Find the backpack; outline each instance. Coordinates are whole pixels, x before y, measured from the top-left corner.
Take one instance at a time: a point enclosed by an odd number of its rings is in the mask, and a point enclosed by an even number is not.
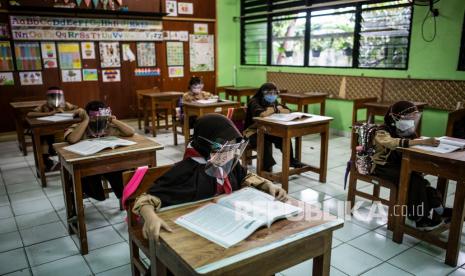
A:
[[[374,143],[374,139],[376,132],[379,128],[377,124],[362,123],[364,124],[354,126],[356,132],[358,136],[356,147],[355,160],[355,165],[358,172],[363,175],[370,175],[373,164],[372,156],[374,155],[375,151]]]

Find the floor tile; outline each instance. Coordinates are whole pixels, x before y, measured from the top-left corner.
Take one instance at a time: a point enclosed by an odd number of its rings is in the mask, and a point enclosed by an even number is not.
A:
[[[19,193],[28,191],[33,190],[37,190],[41,191],[41,189],[37,182],[32,182],[28,181],[28,182],[14,184],[8,185],[6,187],[7,190],[10,195],[15,193]]]
[[[10,206],[6,205],[8,206],[1,206],[0,209],[0,219],[8,218],[13,216],[13,214],[11,210]]]
[[[0,220],[0,234],[8,233],[10,232],[17,231],[17,227],[16,224],[14,217],[9,217],[11,218],[1,219]]]
[[[0,275],[2,275],[11,272],[23,269],[28,267],[28,265],[25,253],[23,248],[18,248],[20,249],[17,249],[1,253],[0,254]]]
[[[122,237],[127,241],[129,239],[128,236],[128,227],[126,222],[122,222],[124,223],[114,224],[113,226]]]
[[[6,194],[4,195],[0,195],[0,207],[2,206],[6,206],[10,205],[10,201],[7,195]]]
[[[393,276],[391,275],[400,276],[406,276],[413,275],[396,267],[392,265],[387,263],[384,263],[374,268],[363,274],[361,275],[366,276]]]
[[[104,227],[110,225],[110,224],[102,214],[94,207],[90,208],[86,208],[85,211],[85,218],[86,226],[88,230],[92,230],[98,228]]]
[[[23,241],[25,246],[34,244],[53,239],[66,236],[68,235],[68,232],[60,221],[56,221],[48,224],[45,224],[25,229],[20,230]]]
[[[312,189],[319,191],[334,197],[335,196],[348,193],[342,188],[344,187],[341,186],[330,182],[326,182],[328,183],[317,185],[312,187]]]
[[[345,221],[344,224],[343,228],[336,230],[333,235],[339,240],[346,242],[369,232],[370,230],[367,229],[350,222],[351,221]]]
[[[124,242],[118,244],[112,245],[95,250],[90,252],[86,255],[84,257],[91,268],[92,272],[96,273],[96,274],[113,268],[128,264],[130,263],[129,248],[128,244]]]
[[[28,202],[32,200],[42,200],[47,201],[47,198],[41,189],[36,189],[38,190],[29,190],[21,192],[9,194],[10,195],[10,199],[13,205],[19,204],[23,202]]]
[[[34,276],[43,276],[56,275],[63,271],[68,276],[81,276],[92,275],[92,274],[84,259],[81,255],[75,255],[45,264],[31,268]]]
[[[412,248],[399,255],[388,261],[389,263],[415,275],[429,276],[446,275],[456,269],[455,268],[448,266],[432,256],[429,255],[413,248]]]
[[[12,203],[13,213],[17,216],[49,210],[52,210],[53,208],[48,199],[37,199],[39,200],[34,200],[15,203]]]
[[[382,263],[381,260],[358,249],[347,244],[344,244],[337,247],[332,251],[331,260],[331,265],[349,275],[358,275]]]
[[[15,232],[4,233],[6,234],[0,234],[0,252],[3,252],[8,251],[14,249],[20,248],[24,245],[23,244],[21,240],[21,237],[18,231],[13,231]]]
[[[87,232],[88,243],[89,251],[95,250],[102,247],[122,242],[124,241],[114,228],[111,226],[106,227],[100,228],[93,230]],[[71,236],[75,242],[78,243],[78,239],[76,235]]]
[[[15,218],[19,229],[24,229],[39,225],[46,224],[57,221],[59,221],[59,219],[56,212],[52,209],[46,211],[28,214],[17,216]]]
[[[311,260],[309,260],[292,267],[280,272],[280,274],[284,275],[285,276],[292,276],[307,275],[311,275],[312,273],[313,265],[313,261]]]
[[[465,269],[461,268],[458,269],[454,271],[450,274],[448,275],[451,276],[465,276]]]
[[[30,276],[32,275],[29,268],[24,268],[26,269],[22,269],[11,273],[5,274],[5,276]]]
[[[70,256],[74,255],[79,254],[78,249],[72,239],[68,236],[64,237],[29,246],[25,248],[27,253],[28,258],[31,266],[37,266],[49,262],[64,258]]]
[[[348,242],[347,243],[378,258],[383,260],[387,260],[410,248],[405,245],[395,243],[391,240],[382,235],[375,232],[370,232]]]
[[[126,276],[131,275],[131,266],[129,265],[126,265],[105,271],[96,275],[100,276]]]
[[[301,201],[302,201],[309,203],[323,202],[322,201],[332,198],[330,196],[312,189],[307,188],[303,190],[290,194],[290,196]]]

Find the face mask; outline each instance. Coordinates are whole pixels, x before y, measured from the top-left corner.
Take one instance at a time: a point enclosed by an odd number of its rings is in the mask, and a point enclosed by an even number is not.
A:
[[[266,102],[270,103],[274,103],[276,101],[278,96],[276,95],[265,95],[264,98]]]
[[[415,121],[413,120],[401,120],[403,119],[396,121],[395,124],[396,128],[402,132],[405,132],[407,130],[415,127]]]
[[[194,85],[196,86],[192,86],[191,89],[192,93],[197,94],[201,92],[203,88],[203,85]]]

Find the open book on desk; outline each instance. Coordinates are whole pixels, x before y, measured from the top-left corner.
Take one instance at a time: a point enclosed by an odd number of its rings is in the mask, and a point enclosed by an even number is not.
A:
[[[107,136],[109,137],[104,137],[84,140],[70,146],[64,147],[64,149],[77,154],[85,156],[91,155],[101,151],[107,148],[113,149],[119,146],[129,146],[137,143],[132,141],[122,139],[112,136]]]
[[[439,146],[436,147],[423,145],[416,145],[411,148],[414,148],[421,149],[426,151],[438,153],[450,153],[455,151],[464,149],[465,147],[465,140],[459,139],[444,136],[442,137],[437,138],[440,142]]]
[[[217,98],[212,98],[208,99],[196,100],[196,103],[204,104],[208,104],[220,102],[221,101]]]
[[[295,112],[291,113],[287,113],[289,114],[281,113],[275,113],[265,118],[270,119],[277,121],[282,121],[284,122],[298,120],[298,119],[311,118],[311,115],[306,113],[298,112]]]
[[[68,121],[73,119],[74,115],[73,113],[57,113],[55,114],[50,116],[38,117],[37,120],[49,121],[54,122]]]
[[[215,203],[210,203],[192,212],[178,218],[175,222],[179,225],[217,244],[226,248],[233,246],[249,236],[261,227],[265,226],[269,227],[276,220],[300,214],[303,210],[298,207],[278,201],[270,195],[253,188],[245,188],[226,196],[222,197]]]

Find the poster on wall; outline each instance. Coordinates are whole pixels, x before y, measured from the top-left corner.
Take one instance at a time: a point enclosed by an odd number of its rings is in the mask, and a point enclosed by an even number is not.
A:
[[[135,76],[142,77],[156,76],[160,76],[161,72],[159,68],[155,68],[151,67],[152,68],[137,68],[134,70]]]
[[[81,70],[77,69],[74,69],[70,70],[61,70],[62,74],[62,82],[80,82],[82,81]]]
[[[98,81],[98,73],[97,69],[84,69],[82,70],[83,76],[83,80],[86,81]]]
[[[191,35],[189,40],[190,44],[190,71],[195,72],[214,71],[214,35]]]
[[[184,67],[182,66],[173,66],[168,68],[169,73],[169,77],[172,78],[184,77]]]
[[[42,42],[41,45],[42,57],[44,68],[48,69],[49,68],[56,68],[57,66],[57,57],[56,46],[54,42]]]
[[[14,70],[13,59],[11,49],[10,42],[6,41],[0,41],[0,71],[12,71]]]
[[[40,52],[40,47],[39,43],[33,42],[20,42],[15,44],[15,48],[16,66],[18,71],[42,70],[42,62]]]
[[[14,85],[14,79],[13,74],[12,72],[9,72],[5,73],[0,73],[0,86],[10,86]]]
[[[166,0],[165,5],[166,3],[166,10],[167,16],[177,16],[177,1],[173,0]]]
[[[123,61],[127,61],[132,62],[136,60],[135,54],[133,53],[131,49],[130,44],[122,44],[123,56]]]
[[[200,23],[195,23],[194,26],[194,34],[207,35],[208,33],[208,24]]]
[[[107,70],[102,70],[102,78],[103,82],[120,82],[121,80],[120,70],[118,69],[105,69]]]
[[[119,67],[121,66],[119,42],[100,42],[99,45],[100,55],[101,67],[104,68],[112,68]]]
[[[42,72],[38,71],[31,71],[27,72],[19,72],[20,77],[20,81],[21,85],[25,86],[32,85],[42,85],[43,83],[42,76]]]
[[[194,14],[194,10],[193,3],[181,2],[179,2],[178,5],[178,14],[186,14],[190,15]]]
[[[81,42],[81,49],[82,59],[94,59],[96,58],[95,51],[95,46],[94,42]]]
[[[140,42],[138,43],[137,44],[137,61],[138,67],[152,67],[156,66],[156,60],[155,43],[145,42]]]
[[[183,66],[184,64],[184,51],[183,42],[166,42],[167,60],[167,65],[170,66]]]
[[[63,69],[79,69],[83,66],[81,64],[80,52],[79,43],[58,43],[58,51],[60,68]]]

